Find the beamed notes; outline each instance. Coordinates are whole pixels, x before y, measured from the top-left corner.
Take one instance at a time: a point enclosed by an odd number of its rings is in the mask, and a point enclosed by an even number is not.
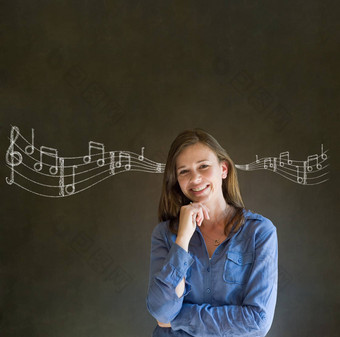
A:
[[[43,145],[35,147],[34,129],[32,129],[30,140],[22,136],[17,126],[12,126],[10,131],[9,144],[6,154],[6,164],[10,170],[9,177],[5,177],[8,185],[16,185],[35,194],[46,197],[65,197],[74,195],[87,189],[110,177],[121,173],[135,171],[150,173],[164,173],[165,164],[152,161],[145,157],[145,147],[141,147],[140,153],[119,150],[106,152],[104,144],[89,140],[88,147],[88,153],[82,156],[74,157],[68,157],[60,156],[57,149]],[[330,165],[327,162],[329,157],[327,149],[325,152],[321,143],[321,153],[307,156],[306,160],[299,161],[290,159],[288,151],[281,152],[278,157],[271,157],[259,158],[256,154],[254,162],[243,165],[235,165],[239,169],[248,171],[261,169],[274,172],[291,181],[303,185],[315,185],[328,181],[326,168]]]
[[[238,169],[246,171],[260,170],[263,169],[272,171],[293,182],[303,185],[315,185],[323,183],[330,179],[328,177],[329,172],[324,170],[330,165],[327,162],[329,157],[323,149],[323,144],[321,144],[321,153],[307,156],[306,160],[299,161],[290,159],[289,151],[281,152],[278,157],[266,157],[259,159],[257,154],[255,157],[255,161],[251,163],[243,165],[235,165]]]
[[[151,173],[160,173],[164,172],[165,164],[154,162],[144,156],[145,147],[141,147],[140,153],[136,153],[128,151],[113,151],[105,152],[105,148],[104,144],[93,141],[89,141],[88,146],[88,153],[83,156],[73,157],[65,157],[59,155],[57,149],[43,145],[39,147],[34,145],[34,130],[33,128],[30,141],[21,135],[18,127],[12,125],[10,133],[10,143],[6,155],[6,163],[10,170],[10,176],[6,178],[6,182],[10,185],[14,184],[28,191],[44,197],[64,197],[76,194],[85,190],[114,175],[130,171],[137,171]]]

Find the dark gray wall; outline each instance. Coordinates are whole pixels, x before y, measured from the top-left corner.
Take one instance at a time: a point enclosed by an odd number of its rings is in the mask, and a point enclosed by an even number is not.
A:
[[[33,127],[37,144],[56,148],[65,157],[86,155],[89,140],[103,142],[108,150],[126,150],[138,153],[144,145],[146,158],[164,163],[169,145],[178,132],[186,128],[201,127],[213,134],[227,150],[237,164],[251,163],[256,157],[274,156],[288,150],[292,159],[305,160],[307,155],[320,152],[320,143],[329,151],[329,181],[315,186],[302,186],[269,171],[239,171],[241,191],[247,207],[271,219],[278,229],[280,280],[276,316],[269,336],[282,337],[337,336],[339,329],[339,267],[338,191],[339,115],[338,111],[339,67],[339,44],[338,3],[323,1],[119,1],[2,1],[0,12],[0,80],[1,152],[3,160],[1,167],[1,305],[0,328],[2,336],[50,337],[83,336],[109,337],[149,336],[156,322],[146,311],[145,300],[148,275],[150,236],[156,221],[162,174],[127,172],[108,179],[81,193],[65,198],[46,198],[35,195],[5,181],[10,173],[5,160],[12,125],[17,125],[28,140]]]

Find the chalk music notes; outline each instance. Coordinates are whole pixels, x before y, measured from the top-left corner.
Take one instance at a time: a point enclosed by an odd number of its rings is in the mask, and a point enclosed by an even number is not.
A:
[[[92,160],[92,150],[100,150],[100,155],[103,157],[101,158],[100,158],[96,161],[98,166],[102,167],[105,163],[104,154],[104,146],[103,144],[91,141],[89,143],[89,155],[86,156],[85,155],[83,159],[85,163],[90,163]]]
[[[330,165],[326,163],[329,157],[323,149],[323,144],[321,144],[321,154],[308,155],[306,160],[300,161],[289,159],[289,151],[281,152],[278,157],[267,157],[259,159],[257,155],[255,161],[251,163],[243,165],[235,165],[238,169],[246,171],[258,170],[262,169],[266,170],[270,170],[295,183],[303,185],[315,185],[323,183],[329,180],[327,176],[329,172],[324,170]]]
[[[35,147],[34,129],[32,129],[30,142],[22,136],[18,127],[12,125],[9,139],[10,143],[6,153],[6,164],[10,171],[10,176],[5,178],[8,185],[16,185],[32,193],[45,197],[65,197],[77,194],[90,188],[108,178],[121,173],[136,171],[151,173],[164,173],[165,164],[152,161],[145,157],[145,147],[141,147],[140,154],[128,151],[112,151],[106,152],[104,144],[92,141],[88,142],[88,152],[85,156],[71,157],[60,156],[57,149],[45,146]],[[291,181],[303,185],[318,185],[328,180],[326,168],[330,165],[327,162],[329,158],[328,150],[324,151],[321,143],[321,153],[308,155],[306,160],[299,161],[290,159],[289,151],[281,152],[278,157],[271,157],[259,158],[256,154],[254,162],[243,165],[236,165],[237,169],[248,171],[261,169],[274,172]]]
[[[113,151],[105,152],[105,148],[104,144],[92,141],[88,142],[88,154],[76,157],[64,157],[59,155],[57,149],[51,147],[43,146],[38,147],[34,145],[34,129],[32,129],[31,140],[29,141],[21,135],[18,127],[12,125],[10,133],[10,144],[6,153],[6,163],[10,170],[10,176],[6,178],[6,182],[10,185],[14,184],[28,191],[41,196],[48,197],[67,197],[81,192],[112,176],[125,172],[134,171],[138,171],[150,173],[160,173],[164,172],[165,164],[154,162],[144,156],[145,147],[142,147],[140,154],[128,151]]]

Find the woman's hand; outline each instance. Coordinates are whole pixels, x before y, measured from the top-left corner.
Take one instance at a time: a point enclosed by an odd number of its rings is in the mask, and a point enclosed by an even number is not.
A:
[[[169,323],[164,323],[157,321],[158,325],[163,328],[171,327],[171,324]]]
[[[179,227],[176,242],[178,244],[183,248],[188,251],[188,246],[191,238],[196,228],[196,225],[201,226],[202,222],[203,222],[204,218],[210,219],[209,215],[209,211],[208,207],[201,203],[190,203],[190,204],[182,206],[180,210],[179,223]]]

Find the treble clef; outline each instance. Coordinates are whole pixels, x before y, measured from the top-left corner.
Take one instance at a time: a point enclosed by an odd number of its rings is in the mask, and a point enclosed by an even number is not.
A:
[[[9,185],[13,184],[14,180],[14,167],[20,165],[22,162],[22,156],[20,152],[16,151],[14,151],[14,146],[16,141],[20,134],[19,128],[13,125],[11,130],[10,137],[10,145],[6,153],[6,161],[8,165],[12,168],[11,172],[11,176],[10,178],[6,177],[6,181]]]

